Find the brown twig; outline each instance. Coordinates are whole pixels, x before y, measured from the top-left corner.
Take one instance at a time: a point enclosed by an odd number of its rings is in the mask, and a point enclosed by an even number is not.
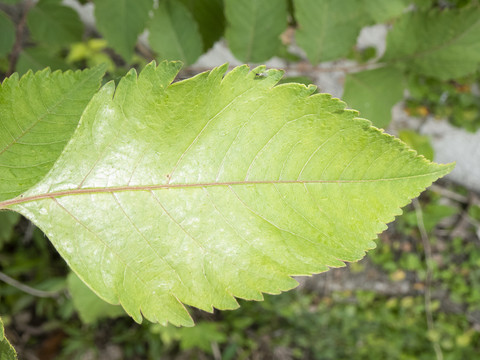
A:
[[[30,9],[33,5],[32,0],[26,0],[23,4],[22,14],[19,21],[16,26],[16,37],[12,52],[11,51],[10,57],[9,66],[8,70],[6,74],[7,77],[13,74],[17,65],[18,59],[23,47],[23,42],[25,27],[27,19],[27,15]]]

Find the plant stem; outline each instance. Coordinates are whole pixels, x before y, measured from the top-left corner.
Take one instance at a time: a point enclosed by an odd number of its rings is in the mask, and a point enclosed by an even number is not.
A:
[[[58,296],[59,294],[58,292],[46,291],[39,290],[26,285],[21,283],[2,272],[0,272],[0,280],[24,292],[36,297],[49,298],[54,298]]]
[[[457,193],[439,185],[433,184],[430,186],[430,190],[438,193],[442,195],[443,196],[461,203],[467,204],[469,201],[467,197]]]
[[[433,332],[435,328],[431,307],[431,287],[433,271],[432,266],[432,252],[428,235],[424,225],[422,209],[418,199],[413,199],[413,205],[416,213],[417,223],[424,249],[427,269],[426,273],[424,297],[426,318],[428,328],[429,332]],[[438,341],[431,340],[433,345],[437,360],[443,360],[443,354]]]

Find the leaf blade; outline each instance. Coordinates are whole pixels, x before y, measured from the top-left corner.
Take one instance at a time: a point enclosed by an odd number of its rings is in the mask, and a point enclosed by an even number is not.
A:
[[[323,61],[334,60],[346,56],[354,45],[362,27],[368,22],[368,18],[364,14],[361,1],[351,0],[345,0],[341,1],[331,0],[318,1],[314,0],[294,0],[295,15],[299,25],[299,28],[296,33],[296,39],[299,45],[306,53],[308,58],[313,64],[317,64]]]
[[[151,64],[138,76],[130,72],[115,89],[112,83],[105,85],[88,105],[74,136],[47,177],[14,203],[0,205],[20,212],[39,225],[71,267],[100,297],[111,303],[120,303],[137,322],[143,317],[153,321],[189,326],[193,322],[182,304],[188,304],[204,310],[237,308],[236,297],[261,300],[264,293],[279,293],[297,285],[290,276],[317,273],[361,258],[366,250],[375,246],[373,239],[413,196],[451,168],[418,158],[400,142],[370,126],[368,121],[355,119],[356,112],[344,110],[344,104],[324,94],[310,96],[316,88],[293,84],[274,86],[282,76],[281,72],[260,67],[251,71],[245,65],[225,74],[225,66],[169,86],[180,67],[175,63],[162,63],[157,68]],[[79,157],[79,150],[86,147],[93,150]]]
[[[470,9],[466,8],[461,10],[412,12],[401,17],[387,37],[387,49],[383,59],[400,67],[406,68],[419,74],[430,76],[443,80],[458,78],[475,72],[480,61],[480,13],[480,9],[476,8]]]
[[[403,73],[398,69],[391,67],[385,67],[376,69],[364,71],[356,73],[347,74],[345,81],[345,86],[343,98],[351,107],[359,110],[362,116],[372,121],[374,125],[380,128],[386,128],[391,120],[391,112],[394,105],[403,99],[404,81]]]
[[[0,360],[15,360],[17,359],[17,355],[13,347],[5,336],[4,331],[4,325],[2,320],[0,317]]]
[[[217,41],[221,38],[224,32],[225,26],[224,5],[222,0],[180,0],[190,11],[198,24],[199,30],[203,40],[203,51],[205,52],[209,50],[214,44]]]
[[[13,23],[7,15],[6,13],[0,10],[0,32],[2,36],[0,39],[0,58],[8,54],[12,50],[15,40],[16,35],[15,28]]]
[[[49,0],[41,0],[30,10],[27,16],[27,23],[33,38],[38,41],[47,44],[60,46],[64,46],[74,42],[80,41],[82,37],[84,28],[78,14],[72,8],[58,4]]]
[[[159,3],[159,7],[154,12],[153,17],[149,24],[149,41],[152,48],[159,56],[160,60],[180,60],[187,64],[193,64],[203,52],[203,41],[199,31],[198,26],[193,16],[181,2],[169,0],[163,0]]]
[[[411,3],[407,0],[395,0],[386,2],[379,0],[363,0],[363,6],[367,15],[371,17],[374,23],[382,23],[388,21],[401,15],[405,10],[405,8]]]
[[[70,272],[67,277],[68,290],[72,298],[73,304],[79,315],[79,316],[84,324],[94,324],[103,318],[115,318],[126,314],[121,307],[109,304],[98,298],[74,273]]]
[[[131,60],[138,37],[146,27],[150,11],[154,8],[152,0],[139,0],[134,2],[127,0],[99,0],[95,2],[95,17],[97,21],[97,27],[113,49],[117,52],[128,62]]]
[[[3,130],[0,139],[0,200],[4,200],[18,195],[39,181],[49,170],[60,154],[76,127],[84,108],[99,86],[104,73],[104,66],[81,72],[51,73],[49,69],[34,74],[30,72],[19,80],[17,75],[5,80],[0,89],[0,124]],[[48,90],[44,90],[42,86],[48,86]]]
[[[225,14],[227,25],[225,36],[228,42],[230,49],[236,58],[244,62],[252,62],[256,63],[265,61],[276,55],[281,45],[280,35],[287,29],[287,4],[285,0],[269,0],[265,1],[253,0],[227,0],[225,3]]]

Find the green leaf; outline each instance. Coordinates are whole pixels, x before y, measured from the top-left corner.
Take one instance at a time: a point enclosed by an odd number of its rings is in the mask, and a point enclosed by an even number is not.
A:
[[[71,68],[59,54],[60,53],[45,45],[23,49],[20,54],[16,66],[16,71],[20,76],[26,73],[30,70],[35,71],[39,71],[47,67],[51,68],[53,70],[60,70],[65,71]]]
[[[84,112],[77,129],[60,157],[47,175],[20,197],[0,202],[0,207],[19,211],[41,228],[70,266],[87,285],[108,303],[119,304],[138,322],[144,317],[154,322],[193,325],[184,303],[207,311],[238,308],[237,298],[262,300],[262,293],[278,293],[295,287],[298,283],[290,276],[314,274],[362,258],[367,250],[375,247],[374,239],[409,201],[433,181],[449,172],[453,166],[434,164],[418,156],[401,142],[371,126],[368,121],[356,118],[356,112],[344,110],[344,103],[326,94],[311,95],[315,88],[297,84],[276,85],[283,72],[259,67],[251,71],[247,66],[238,67],[225,75],[226,65],[169,86],[180,68],[180,64],[163,62],[157,68],[153,62],[138,75],[132,69],[116,87],[111,81],[95,95]]]
[[[202,350],[207,353],[212,353],[212,343],[222,344],[228,340],[225,332],[218,328],[221,324],[210,322],[200,322],[197,326],[189,328],[179,328],[180,338],[180,348],[183,350],[187,350],[197,348]]]
[[[392,67],[385,67],[377,69],[348,74],[345,81],[345,88],[343,98],[351,108],[359,109],[361,116],[367,118],[372,121],[374,125],[380,128],[386,128],[391,120],[391,110],[394,105],[403,99],[403,92],[404,88],[403,81],[403,75],[401,71]]]
[[[414,5],[416,9],[424,11],[429,9],[433,7],[435,7],[437,0],[411,0],[411,1]]]
[[[280,35],[287,29],[287,4],[286,0],[225,0],[225,14],[227,22],[227,26],[225,36],[228,42],[229,47],[235,57],[244,62],[252,62],[256,63],[265,61],[276,55],[281,45]]]
[[[202,53],[203,49],[202,39],[197,25],[193,17],[188,10],[182,3],[172,0],[161,0],[158,9],[154,10],[154,15],[149,26],[149,41],[152,48],[158,54],[160,59],[175,60],[180,60],[187,64],[193,64]]]
[[[19,195],[32,186],[45,176],[59,156],[77,126],[80,116],[88,102],[97,90],[104,72],[104,67],[99,67],[89,70],[63,73],[59,72],[51,73],[49,69],[44,70],[35,74],[29,72],[19,80],[16,74],[3,82],[0,88],[0,154],[0,201]]]
[[[403,130],[399,132],[399,138],[403,141],[409,146],[416,151],[421,155],[425,156],[426,159],[433,161],[434,155],[434,151],[431,145],[430,140],[428,136],[422,135],[415,131],[411,130]]]
[[[112,305],[107,303],[101,299],[94,293],[72,272],[67,277],[68,289],[72,297],[73,304],[79,315],[83,323],[88,324],[94,324],[103,318],[113,318],[125,315],[125,313],[121,307]]]
[[[205,52],[211,48],[214,44],[217,41],[222,37],[225,29],[224,5],[222,0],[180,0],[190,11],[198,25],[199,30],[203,40],[203,51]]]
[[[458,209],[451,206],[434,203],[429,203],[424,207],[422,211],[423,219],[423,225],[429,234],[439,223],[443,219],[447,217],[452,216],[458,213]],[[418,219],[417,215],[415,211],[410,212],[406,213],[402,216],[404,221],[411,226],[418,227]]]
[[[411,12],[400,18],[387,37],[387,49],[383,59],[385,61],[391,62],[400,67],[419,74],[433,77],[443,80],[458,78],[475,72],[480,64],[480,8],[457,10],[421,12]]]
[[[108,42],[110,46],[128,62],[132,59],[135,47],[138,37],[145,29],[149,17],[149,13],[153,8],[153,4],[152,0],[95,0],[95,12],[96,24],[99,31]]]
[[[2,248],[4,243],[10,240],[14,232],[14,227],[18,222],[20,218],[19,214],[14,212],[8,211],[0,211],[0,249]]]
[[[7,14],[0,10],[0,32],[1,36],[0,37],[0,57],[3,57],[8,54],[11,50],[15,42],[15,27],[13,23],[10,19]]]
[[[278,84],[291,83],[297,83],[307,85],[305,86],[313,85],[313,83],[312,79],[307,76],[293,76],[291,77],[285,77],[281,79],[278,83]]]
[[[154,323],[150,328],[150,331],[156,335],[157,333],[165,346],[170,346],[175,342],[179,342],[181,350],[189,350],[197,348],[209,354],[212,354],[212,343],[223,344],[228,340],[221,323],[218,323],[201,321],[194,327],[188,327],[180,328],[172,326],[162,326]]]
[[[50,45],[56,45],[61,46],[76,42],[81,40],[83,35],[83,25],[76,11],[69,7],[63,6],[57,3],[59,1],[45,0],[40,0],[29,12],[27,16],[27,22],[32,38],[37,41]]]
[[[305,50],[308,58],[314,65],[324,61],[333,60],[346,56],[355,44],[361,28],[368,22],[368,18],[364,14],[361,1],[355,0],[324,0],[320,1],[316,0],[294,0],[295,16],[299,27],[296,33],[296,40],[299,46]]]
[[[5,336],[4,331],[4,327],[2,319],[0,317],[0,360],[16,360],[17,358],[16,352],[12,346],[8,341]]]
[[[363,4],[364,9],[367,15],[372,19],[374,23],[382,23],[397,17],[401,15],[412,0],[387,0],[389,1],[381,0],[360,0]]]

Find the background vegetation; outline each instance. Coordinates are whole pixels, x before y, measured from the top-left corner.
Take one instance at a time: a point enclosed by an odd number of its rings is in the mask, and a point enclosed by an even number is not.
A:
[[[188,358],[243,359],[475,359],[480,347],[480,200],[476,193],[444,181],[438,184],[411,205],[380,238],[377,248],[361,262],[305,280],[298,290],[278,296],[266,296],[264,302],[244,302],[238,311],[209,314],[194,312],[197,326],[193,328],[164,327],[147,323],[137,325],[118,308],[103,303],[74,276],[41,232],[25,219],[8,212],[0,212],[0,312],[6,327],[6,334],[22,359],[98,358],[103,359]],[[418,124],[427,116],[446,118],[453,124],[475,132],[480,125],[479,67],[480,63],[480,4],[475,0],[361,0],[232,1],[228,0],[160,0],[157,7],[152,0],[96,0],[94,14],[97,26],[85,25],[76,11],[57,0],[0,0],[0,77],[49,67],[62,70],[90,67],[100,63],[108,63],[108,79],[118,79],[131,67],[141,67],[153,58],[185,61],[183,76],[191,75],[188,65],[193,64],[218,41],[224,41],[237,59],[243,62],[262,62],[276,56],[306,67],[305,75],[319,63],[347,58],[356,62],[346,76],[344,99],[378,126],[386,128],[390,122],[391,107],[405,97],[405,111],[418,118]],[[377,54],[374,48],[356,48],[355,43],[362,27],[385,22],[390,26],[386,54]],[[408,128],[398,134],[401,138],[430,159],[434,155],[428,139]],[[90,6],[89,1],[70,1],[69,4]],[[146,28],[150,34],[137,42],[138,37]],[[308,76],[286,80],[309,82]],[[430,55],[435,57],[437,66],[432,66]]]

